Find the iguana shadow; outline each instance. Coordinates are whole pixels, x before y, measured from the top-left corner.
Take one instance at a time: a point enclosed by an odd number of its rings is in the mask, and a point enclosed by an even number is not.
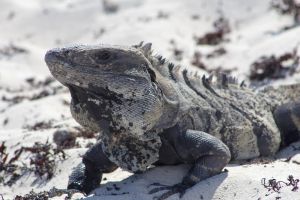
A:
[[[142,174],[135,174],[128,177],[121,181],[113,182],[108,182],[105,184],[103,184],[98,188],[91,193],[95,194],[90,196],[84,199],[87,200],[112,200],[110,199],[119,200],[135,199],[138,200],[142,199],[145,200],[151,200],[155,197],[158,196],[164,192],[164,190],[156,194],[147,194],[150,190],[156,187],[150,184],[157,183],[168,185],[173,185],[180,182],[189,169],[191,165],[178,165],[176,166],[161,166],[152,168]],[[222,172],[221,174],[214,176],[199,183],[188,190],[181,200],[204,199],[212,199],[214,195],[215,191],[227,177],[227,172]],[[168,198],[168,200],[179,199],[179,195],[176,194]]]

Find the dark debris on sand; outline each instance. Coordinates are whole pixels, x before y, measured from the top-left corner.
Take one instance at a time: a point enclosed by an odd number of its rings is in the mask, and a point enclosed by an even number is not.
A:
[[[6,185],[10,186],[14,184],[20,177],[29,172],[33,172],[38,178],[46,178],[47,181],[52,178],[54,174],[56,167],[56,162],[59,160],[65,160],[66,156],[65,152],[59,148],[54,148],[48,141],[45,143],[35,142],[33,146],[29,147],[22,147],[14,151],[13,156],[8,160],[9,155],[7,151],[7,147],[3,141],[0,147],[0,184]],[[24,163],[21,165],[16,162],[25,151],[30,153],[29,157],[30,161],[29,166]]]
[[[225,18],[223,17],[221,17],[215,21],[213,25],[214,26],[214,30],[205,34],[204,35],[199,37],[195,37],[196,43],[199,45],[217,45],[225,41],[225,35],[229,33],[230,31],[229,21]]]
[[[5,95],[2,96],[1,99],[3,102],[7,102],[8,104],[6,108],[6,109],[0,110],[0,113],[3,112],[8,108],[24,101],[25,100],[31,101],[40,99],[53,95],[67,91],[66,90],[63,86],[59,85],[54,85],[55,79],[51,77],[48,77],[43,80],[38,81],[34,78],[29,78],[24,81],[29,85],[30,88],[26,91],[30,91],[30,95],[26,95],[25,90],[24,88],[19,90],[20,91],[13,91],[8,88],[5,88],[6,92],[11,94],[9,98]],[[17,94],[23,92],[24,94]],[[16,95],[13,93],[17,93]]]
[[[294,23],[298,25],[299,25],[300,21],[300,5],[299,0],[297,3],[297,0],[272,0],[271,3],[271,8],[275,9],[276,10],[281,14],[285,15],[289,15],[293,16]]]
[[[51,120],[47,121],[43,121],[34,123],[36,124],[31,125],[27,125],[22,128],[32,131],[42,130],[52,128],[53,124],[53,121]]]
[[[204,63],[202,60],[203,55],[198,51],[196,51],[193,56],[192,61],[191,59],[191,64],[195,66],[200,69],[207,71],[209,73],[222,73],[229,74],[233,71],[238,69],[236,67],[225,69],[225,68],[221,66],[217,67],[210,67],[205,64]]]
[[[30,158],[30,165],[33,166],[33,170],[36,175],[40,177],[46,176],[47,181],[53,177],[55,171],[57,158],[60,160],[64,160],[66,159],[66,155],[64,151],[62,149],[58,148],[53,148],[51,144],[48,141],[44,144],[43,144],[39,142],[35,142],[35,144],[31,147],[23,147],[24,151],[30,152],[33,154]]]
[[[29,96],[21,95],[16,96],[8,98],[9,97],[3,96],[2,97],[2,101],[5,101],[10,103],[11,104],[16,104],[21,102],[26,99],[27,100],[35,100],[40,99],[46,97],[50,95],[54,95],[58,93],[59,91],[63,90],[63,86],[59,85],[60,86],[54,86],[51,84],[55,82],[55,79],[51,77],[48,77],[41,81],[38,81],[33,78],[29,78],[25,80],[29,85],[30,86],[29,90],[34,91],[34,90],[38,90],[39,91]],[[25,89],[21,89],[20,91],[12,91],[8,89],[5,90],[10,93],[21,92],[25,92]]]
[[[291,191],[296,192],[299,190],[299,179],[295,179],[292,175],[289,175],[287,179],[287,181],[283,181],[279,180],[279,181],[274,178],[270,179],[267,182],[266,178],[262,178],[261,183],[270,193],[265,195],[265,196],[269,196],[272,192],[280,193],[280,190],[284,187],[290,187],[291,189]]]
[[[25,48],[17,46],[18,45],[12,44],[8,44],[10,45],[0,48],[0,59],[6,58],[10,58],[16,55],[20,54],[24,54],[28,53],[28,49],[27,51]]]
[[[226,49],[223,47],[219,47],[221,48],[218,48],[214,50],[210,53],[206,55],[206,58],[211,59],[211,58],[215,58],[223,55],[227,53]]]
[[[254,82],[261,82],[265,81],[267,83],[268,80],[285,78],[285,77],[293,75],[296,71],[299,65],[299,57],[296,50],[292,52],[286,53],[276,57],[276,56],[273,55],[269,56],[263,56],[261,57],[250,66],[250,80]]]
[[[23,196],[18,195],[13,199],[16,200],[47,200],[50,198],[56,197],[60,196],[64,194],[67,194],[67,196],[63,199],[67,200],[71,199],[72,195],[76,193],[81,193],[80,191],[72,189],[71,190],[59,189],[58,189],[54,187],[48,191],[45,191],[37,193],[32,190],[31,192]]]

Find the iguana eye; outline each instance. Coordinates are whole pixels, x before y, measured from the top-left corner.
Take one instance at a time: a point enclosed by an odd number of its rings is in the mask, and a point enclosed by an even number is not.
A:
[[[98,52],[95,56],[98,61],[104,61],[108,60],[111,56],[110,52],[106,51],[100,51],[102,52]]]

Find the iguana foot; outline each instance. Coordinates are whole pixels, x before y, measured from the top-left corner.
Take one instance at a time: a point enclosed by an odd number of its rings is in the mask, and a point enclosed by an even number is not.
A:
[[[153,194],[159,192],[163,190],[169,190],[158,197],[154,197],[154,199],[159,200],[164,200],[173,195],[177,193],[178,193],[180,198],[182,198],[188,188],[192,187],[191,186],[181,183],[176,184],[172,186],[162,185],[164,184],[162,184],[155,183],[150,185],[160,186],[149,191],[149,194]]]
[[[116,169],[116,165],[110,161],[109,160],[105,155],[102,150],[101,143],[97,143],[93,146],[84,154],[82,162],[76,167],[74,169],[71,174],[69,178],[68,187],[66,188],[71,189],[76,189],[80,191],[84,192],[87,194],[89,193],[96,188],[100,186],[102,175],[102,173],[107,173],[111,172]]]
[[[87,170],[85,165],[82,163],[80,163],[74,170],[71,175],[70,175],[68,184],[67,189],[74,189],[85,193],[86,194],[87,194],[100,185],[100,183],[102,175],[101,173],[90,174]]]

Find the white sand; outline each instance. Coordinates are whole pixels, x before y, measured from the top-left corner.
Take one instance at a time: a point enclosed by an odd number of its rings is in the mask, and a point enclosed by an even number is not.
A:
[[[275,35],[282,27],[292,24],[292,18],[288,16],[283,16],[270,9],[269,0],[233,0],[229,1],[215,0],[208,1],[204,0],[111,0],[120,8],[114,13],[107,13],[103,11],[101,0],[54,0],[50,1],[42,0],[1,0],[0,5],[0,50],[12,44],[28,51],[10,57],[0,54],[0,97],[5,96],[9,98],[21,95],[29,96],[40,92],[42,88],[31,88],[25,80],[34,76],[36,80],[44,80],[50,74],[43,60],[46,50],[54,47],[77,43],[85,43],[90,44],[103,43],[123,45],[130,45],[145,41],[152,42],[156,53],[160,53],[171,60],[177,63],[172,52],[173,45],[169,43],[171,39],[175,41],[176,47],[183,50],[183,60],[179,63],[188,66],[196,49],[205,54],[219,47],[204,46],[197,46],[193,36],[200,36],[209,31],[213,30],[212,23],[220,16],[219,11],[223,12],[224,16],[229,19],[231,30],[227,37],[231,41],[221,44],[227,51],[225,55],[212,59],[203,59],[206,64],[213,67],[238,68],[234,73],[241,79],[246,79],[249,72],[249,65],[262,55],[279,55],[293,50],[300,43],[300,26]],[[230,165],[226,167],[229,171],[201,182],[189,190],[183,198],[188,200],[197,199],[274,199],[279,196],[283,199],[300,200],[300,189],[294,193],[290,187],[283,187],[279,194],[268,192],[261,184],[262,178],[271,179],[286,180],[289,174],[300,179],[300,165],[293,163],[293,159],[300,162],[299,151],[294,151],[290,148],[279,157],[286,158],[297,153],[290,162],[284,162],[280,160],[266,164]],[[41,131],[28,131],[23,128],[39,122],[52,120],[55,126],[59,124],[71,126],[77,124],[71,117],[68,106],[64,104],[63,100],[69,101],[70,97],[67,91],[63,89],[57,94],[31,101],[25,100],[10,107],[8,102],[0,100],[0,142],[5,141],[11,153],[21,146],[29,146],[37,141],[44,142],[48,139],[52,140],[54,128]],[[87,199],[152,199],[154,195],[148,195],[148,185],[154,182],[169,184],[179,183],[189,166],[156,167],[142,175],[133,175],[119,169],[115,172],[105,176],[108,180]],[[32,189],[39,191],[47,190],[53,187],[65,188],[71,168],[77,165],[86,148],[66,150],[68,157],[64,162],[57,162],[57,168],[54,178],[47,182],[38,182],[33,184],[35,177],[32,173],[24,176],[11,187],[0,186],[0,192],[5,200],[12,199],[16,195],[24,195]],[[300,82],[300,72],[293,76],[273,83],[275,84]],[[122,189],[118,191],[107,191],[107,187],[112,187],[113,183]],[[158,18],[159,12],[165,13],[166,18]],[[22,155],[22,161],[29,162],[28,156]],[[168,199],[178,199],[178,195],[174,195]],[[192,15],[198,15],[199,19],[193,20]],[[53,87],[60,84],[53,83]],[[125,195],[111,195],[125,193]],[[2,123],[7,119],[7,124]],[[299,141],[296,145],[300,146]]]

